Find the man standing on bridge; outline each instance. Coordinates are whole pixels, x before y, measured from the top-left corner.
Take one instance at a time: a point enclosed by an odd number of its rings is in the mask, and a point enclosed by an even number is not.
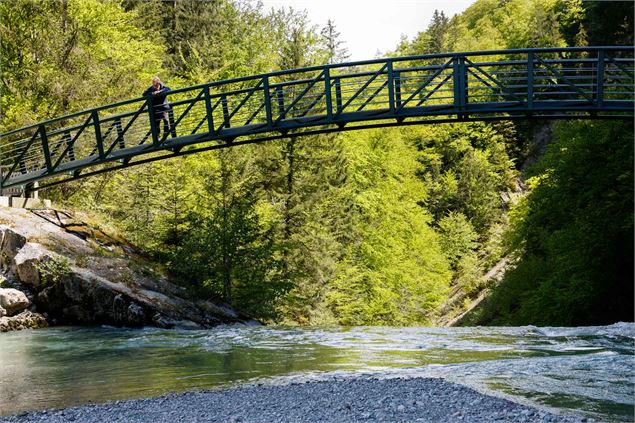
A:
[[[163,120],[163,136],[166,137],[170,127],[171,136],[176,137],[176,131],[174,125],[174,120],[172,115],[170,106],[167,100],[167,93],[172,90],[162,83],[158,76],[152,76],[152,85],[144,91],[143,96],[152,96],[153,114],[158,134],[160,131],[160,124]]]

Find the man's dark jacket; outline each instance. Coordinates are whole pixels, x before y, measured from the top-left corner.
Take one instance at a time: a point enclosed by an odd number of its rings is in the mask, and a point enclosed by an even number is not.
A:
[[[153,109],[155,114],[165,112],[171,109],[167,100],[167,93],[172,90],[165,85],[161,84],[158,90],[153,86],[151,86],[143,92],[143,96],[152,96],[152,101]],[[154,95],[152,94],[156,91],[160,92]]]

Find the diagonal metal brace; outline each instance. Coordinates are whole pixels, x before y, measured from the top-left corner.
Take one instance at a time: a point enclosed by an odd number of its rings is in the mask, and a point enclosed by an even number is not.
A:
[[[524,98],[520,97],[512,92],[508,91],[507,87],[501,84],[498,80],[494,78],[480,67],[468,59],[466,57],[465,60],[472,68],[476,69],[489,80],[494,83],[503,94],[513,98],[520,103],[524,105],[525,101]],[[474,76],[490,88],[494,89],[494,87],[489,84],[483,79],[479,75],[468,68],[468,71]]]
[[[388,80],[387,80],[365,101],[357,110],[358,111],[362,111],[364,107],[372,101],[388,84]]]
[[[354,95],[350,97],[342,107],[338,106],[338,110],[334,117],[339,116],[346,107],[353,101],[381,74],[388,68],[388,64],[384,64],[379,70],[374,73],[371,77]]]
[[[10,177],[15,170],[18,165],[23,159],[27,151],[32,144],[40,133],[40,132],[39,128],[33,135],[23,149],[20,155],[18,156],[9,172],[7,174],[2,180],[2,185],[4,186],[6,182]]]
[[[421,85],[404,101],[397,108],[395,113],[397,113],[403,109],[406,105],[409,102],[417,95],[427,86],[438,76],[445,70],[449,68],[453,63],[454,59],[452,58],[441,66],[440,68],[427,78],[425,82]]]
[[[111,153],[115,146],[120,140],[138,117],[144,110],[147,106],[147,103],[143,103],[141,107],[133,116],[122,131],[120,132],[115,140],[111,145],[105,152],[105,156],[107,156]],[[146,136],[149,135],[148,133]]]
[[[93,118],[90,114],[84,123],[81,127],[80,127],[78,131],[75,135],[67,145],[56,161],[52,168],[51,172],[55,171],[55,170],[60,164],[65,156],[68,152],[74,145],[76,141]]]
[[[263,79],[260,79],[258,83],[253,88],[249,90],[247,94],[238,105],[227,117],[224,121],[223,124],[217,129],[220,130],[227,123],[229,123],[231,119],[236,113],[251,97],[260,87],[263,83]]]
[[[175,122],[173,122],[173,128],[169,128],[172,130],[176,130],[175,129],[181,121],[199,100],[200,101],[205,91],[201,89],[201,91],[190,103]],[[170,133],[169,132],[165,133],[164,133],[160,141],[161,144],[165,142],[167,138]]]
[[[634,74],[627,68],[625,67],[613,58],[614,57],[609,56],[605,56],[608,62],[612,63],[617,67],[632,80],[635,80]]]
[[[438,88],[439,88],[453,77],[453,75],[449,74],[431,90],[427,92],[425,96],[419,100],[415,107],[418,107],[422,104],[435,93]]]
[[[563,81],[586,99],[591,103],[593,103],[593,99],[590,97],[583,91],[570,81],[560,72],[556,69],[551,66],[536,55],[535,56],[536,60],[541,63],[559,79]]]
[[[290,105],[286,107],[274,122],[274,125],[278,124],[295,105],[299,102],[301,98],[305,96],[315,84],[323,78],[326,71],[322,70],[317,77],[313,79],[301,93],[292,101]]]

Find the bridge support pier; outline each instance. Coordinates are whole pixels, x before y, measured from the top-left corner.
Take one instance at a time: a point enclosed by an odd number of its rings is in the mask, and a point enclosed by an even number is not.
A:
[[[21,188],[16,188],[0,189],[0,206],[6,207],[30,209],[34,208],[50,208],[52,204],[50,200],[46,199],[39,199],[39,192],[37,189],[39,185],[38,182],[32,182]]]

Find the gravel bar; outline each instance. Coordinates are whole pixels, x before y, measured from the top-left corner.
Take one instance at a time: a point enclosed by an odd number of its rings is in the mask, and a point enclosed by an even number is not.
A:
[[[20,415],[0,418],[1,423],[30,422],[164,422],[169,423],[188,422],[335,422],[490,422],[585,422],[594,420],[578,416],[563,416],[480,393],[470,388],[440,379],[424,378],[405,378],[382,379],[357,377],[324,381],[313,381],[283,385],[248,385],[233,388],[170,394],[154,398],[113,402],[97,405],[89,405],[64,409],[25,413]]]

